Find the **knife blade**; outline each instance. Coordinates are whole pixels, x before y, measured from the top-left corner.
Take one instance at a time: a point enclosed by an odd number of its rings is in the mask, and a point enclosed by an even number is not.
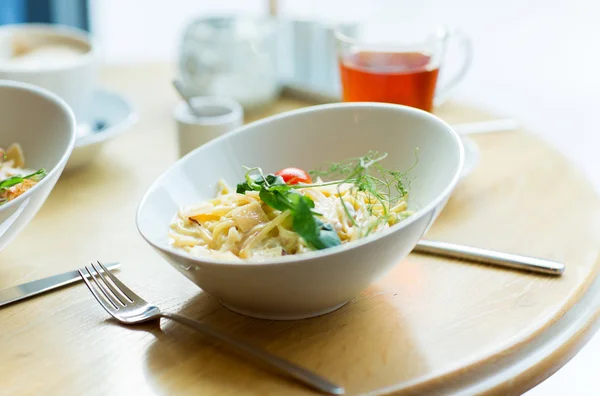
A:
[[[77,270],[74,270],[44,278],[1,290],[0,291],[0,307],[2,307],[52,290],[57,289],[82,280]],[[111,263],[105,265],[110,271],[117,268],[121,265],[118,263]]]

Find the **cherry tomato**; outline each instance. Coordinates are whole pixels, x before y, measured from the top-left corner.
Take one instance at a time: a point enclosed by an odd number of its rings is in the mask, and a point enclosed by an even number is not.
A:
[[[286,183],[291,185],[301,183],[306,183],[308,184],[312,182],[311,178],[306,171],[298,168],[286,168],[277,172],[276,175],[281,176]]]

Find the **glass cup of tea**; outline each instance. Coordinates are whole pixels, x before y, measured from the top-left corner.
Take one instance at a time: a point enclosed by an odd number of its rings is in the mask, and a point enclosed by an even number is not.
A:
[[[382,102],[400,104],[414,107],[431,112],[435,106],[441,104],[464,77],[471,63],[472,57],[472,47],[470,38],[458,30],[441,27],[432,33],[420,34],[410,28],[408,34],[399,32],[397,26],[378,25],[361,25],[356,35],[350,36],[339,30],[335,32],[337,43],[343,101]],[[456,71],[442,84],[438,83],[439,74],[446,57],[448,46],[454,42],[460,47],[462,60]]]

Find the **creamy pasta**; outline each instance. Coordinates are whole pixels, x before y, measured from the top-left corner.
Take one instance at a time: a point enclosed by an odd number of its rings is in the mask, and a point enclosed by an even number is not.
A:
[[[46,174],[45,170],[41,169],[36,172],[25,168],[25,159],[20,145],[15,143],[10,146],[6,149],[0,148],[0,205],[10,201],[21,195],[38,183]]]
[[[313,242],[313,246],[295,230],[304,226],[299,220],[293,219],[293,210],[278,210],[263,201],[259,191],[247,191],[240,193],[233,191],[222,179],[218,184],[216,197],[200,203],[181,207],[170,225],[169,238],[173,247],[187,251],[193,256],[235,260],[244,259],[259,259],[304,253],[316,249]],[[322,223],[322,230],[329,230],[337,235],[340,244],[345,244],[392,226],[411,214],[408,210],[406,196],[391,201],[383,200],[366,191],[362,191],[351,183],[328,184],[319,179],[309,186],[298,185],[293,192],[309,198],[315,204],[312,209],[318,226]],[[312,227],[311,219],[306,219]]]

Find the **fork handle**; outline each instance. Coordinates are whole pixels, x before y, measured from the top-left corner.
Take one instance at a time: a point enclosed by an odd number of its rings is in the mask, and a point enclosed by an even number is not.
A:
[[[340,395],[344,394],[344,388],[336,385],[308,370],[258,348],[233,338],[203,323],[177,314],[165,313],[161,313],[161,317],[170,319],[184,325],[194,329],[217,340],[221,341],[247,356],[259,362],[266,363],[272,368],[282,373],[287,374],[305,384],[313,388],[326,393],[336,395]]]

